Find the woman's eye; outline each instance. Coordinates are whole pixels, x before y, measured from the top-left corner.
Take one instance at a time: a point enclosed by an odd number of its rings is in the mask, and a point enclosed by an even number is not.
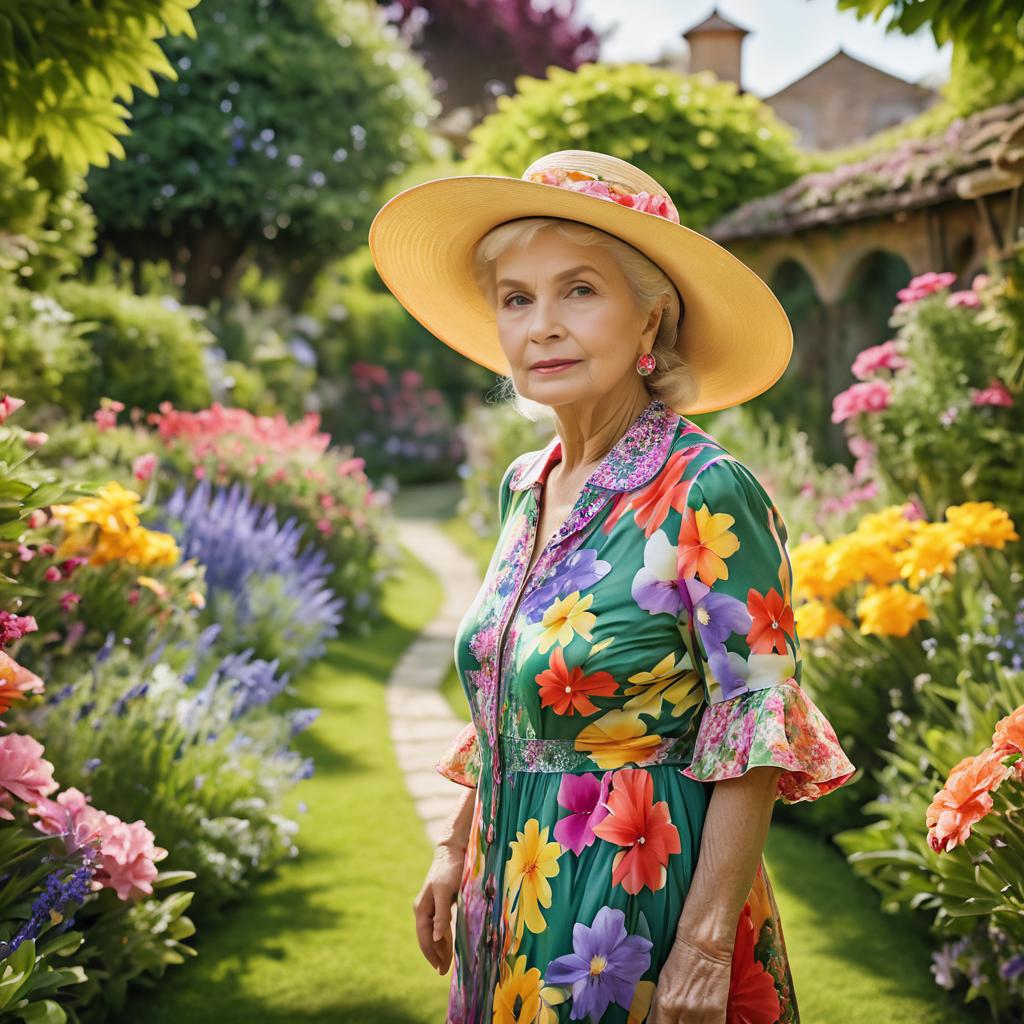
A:
[[[510,305],[514,305],[513,300],[517,298],[525,298],[523,295],[514,294],[505,299],[503,304],[507,306]]]
[[[583,285],[578,285],[573,287],[572,291],[574,292],[581,288],[585,289],[587,292],[591,292],[594,290],[589,287],[591,286]]]

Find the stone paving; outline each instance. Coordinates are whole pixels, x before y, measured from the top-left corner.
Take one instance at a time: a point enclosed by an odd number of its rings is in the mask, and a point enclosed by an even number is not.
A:
[[[443,825],[463,795],[466,788],[440,775],[433,766],[454,736],[464,727],[464,720],[458,718],[439,689],[452,663],[457,626],[478,591],[481,580],[475,563],[446,535],[433,519],[403,518],[399,520],[399,540],[436,573],[445,593],[440,612],[408,647],[389,678],[386,696],[391,735],[396,755],[431,842],[437,843]]]

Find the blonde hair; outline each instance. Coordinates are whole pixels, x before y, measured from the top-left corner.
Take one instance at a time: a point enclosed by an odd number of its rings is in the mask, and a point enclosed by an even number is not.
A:
[[[655,370],[642,380],[651,396],[661,399],[670,408],[682,411],[694,401],[699,390],[699,381],[677,347],[678,328],[682,322],[684,311],[683,301],[671,280],[653,261],[631,245],[619,238],[592,226],[560,218],[544,217],[526,217],[501,224],[487,232],[476,245],[473,259],[475,280],[493,308],[497,305],[495,265],[498,257],[511,248],[525,245],[541,230],[548,229],[577,244],[599,246],[611,255],[624,273],[639,309],[650,312],[664,296],[668,296],[652,349],[656,362]],[[517,410],[532,421],[550,415],[549,407],[525,398],[516,391],[511,377],[504,377],[497,390],[500,397],[510,399]]]

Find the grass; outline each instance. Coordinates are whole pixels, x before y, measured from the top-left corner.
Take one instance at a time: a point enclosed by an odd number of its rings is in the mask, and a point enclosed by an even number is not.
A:
[[[193,942],[199,956],[171,970],[153,992],[134,998],[121,1024],[144,1020],[149,1024],[345,1024],[423,1024],[444,1019],[450,975],[438,976],[420,954],[413,927],[412,902],[430,864],[432,849],[396,761],[391,744],[385,701],[385,681],[401,652],[440,606],[441,592],[436,577],[406,553],[403,574],[385,590],[385,620],[370,637],[333,641],[326,658],[310,668],[297,683],[303,705],[322,708],[320,717],[295,740],[302,753],[315,758],[316,774],[296,787],[292,806],[303,800],[307,806],[296,841],[301,854],[227,910],[223,919],[198,931]]]

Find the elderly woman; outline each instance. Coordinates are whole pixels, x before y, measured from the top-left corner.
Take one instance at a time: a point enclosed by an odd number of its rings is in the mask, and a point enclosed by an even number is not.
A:
[[[431,181],[395,196],[376,216],[369,239],[380,276],[405,306],[445,343],[508,377],[521,411],[550,413],[556,434],[542,450],[515,458],[500,480],[500,533],[482,588],[460,624],[454,650],[472,718],[436,767],[467,789],[414,904],[418,938],[426,959],[443,974],[454,959],[447,1024],[587,1021],[660,1024],[772,1024],[800,1019],[779,916],[761,857],[775,799],[814,800],[849,780],[854,771],[829,723],[802,688],[786,528],[777,507],[750,470],[684,415],[738,404],[769,388],[783,372],[793,349],[789,323],[770,290],[737,259],[680,223],[673,203],[658,182],[627,162],[597,152],[561,151],[541,158],[519,178],[464,176]]]

